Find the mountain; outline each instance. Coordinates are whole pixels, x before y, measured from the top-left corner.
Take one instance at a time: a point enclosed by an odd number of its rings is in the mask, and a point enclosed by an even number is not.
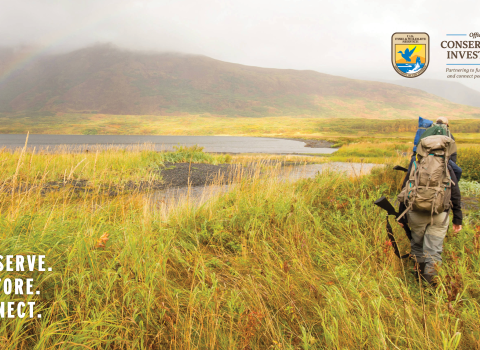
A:
[[[434,95],[436,95],[455,103],[478,107],[480,107],[480,92],[470,88],[458,82],[452,81],[446,81],[431,79],[405,79],[401,80],[387,81],[390,83],[402,86],[418,89]]]
[[[419,115],[433,118],[440,113],[451,118],[480,117],[480,109],[459,105],[420,90],[384,83],[350,79],[307,70],[277,69],[255,67],[225,62],[203,56],[168,53],[140,52],[127,51],[108,45],[98,45],[68,53],[39,57],[22,69],[0,77],[0,113],[54,113],[64,112],[109,114],[160,115],[173,115],[204,114],[234,116],[290,116],[307,115],[323,117],[354,117],[390,119],[397,118],[415,118]]]

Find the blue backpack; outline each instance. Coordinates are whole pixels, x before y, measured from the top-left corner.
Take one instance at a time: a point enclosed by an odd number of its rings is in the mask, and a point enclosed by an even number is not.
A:
[[[426,130],[426,129],[434,124],[433,122],[427,119],[425,119],[419,116],[418,124],[418,128],[415,136],[414,143],[413,152],[417,153],[416,152],[417,150],[417,146],[420,140],[422,135]]]

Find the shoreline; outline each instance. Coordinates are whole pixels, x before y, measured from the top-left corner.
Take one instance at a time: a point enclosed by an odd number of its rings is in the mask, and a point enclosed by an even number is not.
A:
[[[44,194],[55,191],[66,190],[71,190],[78,194],[84,192],[92,193],[98,191],[109,196],[116,196],[122,193],[157,191],[186,187],[200,187],[212,185],[224,185],[230,183],[237,182],[239,175],[243,178],[252,176],[258,172],[262,173],[263,169],[257,169],[261,166],[275,166],[279,164],[281,167],[301,165],[305,162],[285,162],[273,160],[259,164],[253,164],[245,166],[239,163],[225,163],[219,164],[178,162],[180,163],[165,163],[160,171],[161,180],[145,181],[136,182],[132,181],[128,181],[124,183],[102,183],[94,185],[87,179],[82,179],[63,181],[49,181],[40,186],[21,184],[15,189],[15,192],[25,192],[37,188]]]
[[[179,146],[190,147],[195,146],[202,147],[208,153],[245,154],[275,154],[279,155],[296,154],[309,154],[314,155],[323,154],[328,155],[338,150],[334,146],[334,142],[318,139],[283,137],[245,136],[171,135],[65,135],[30,134],[27,141],[26,135],[20,134],[5,134],[0,143],[0,150],[13,151],[21,149],[26,146],[29,150],[34,148],[38,151],[50,153],[62,152],[87,152],[111,149],[127,149],[138,150],[142,147],[157,151],[172,151]]]
[[[317,139],[294,138],[293,138],[278,138],[280,139],[298,141],[306,143],[305,147],[312,148],[336,148],[332,146],[336,143],[330,141]]]

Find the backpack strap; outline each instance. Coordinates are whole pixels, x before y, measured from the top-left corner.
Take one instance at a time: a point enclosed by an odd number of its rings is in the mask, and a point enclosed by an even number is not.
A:
[[[411,210],[413,205],[413,201],[410,202],[410,203],[404,211],[396,218],[397,222],[399,222],[401,218],[407,214],[407,212]]]
[[[448,210],[446,212],[446,216],[442,223],[442,225],[445,225],[447,222],[449,218],[449,214],[450,208],[448,208]],[[451,201],[450,202],[451,204]]]
[[[435,195],[432,201],[431,217],[431,224],[429,225],[433,226],[433,222],[434,208],[435,207],[434,203],[435,203],[438,192],[435,192]]]
[[[415,170],[412,169],[412,171],[414,171],[413,177],[414,183],[412,199],[409,200],[409,204],[405,210],[398,216],[396,220],[399,222],[399,221],[406,213],[412,209],[415,198],[417,195],[418,177],[417,166],[415,161],[414,160]],[[409,196],[406,196],[405,201],[406,199]]]
[[[449,148],[447,147],[445,150],[445,159],[444,157],[445,163],[445,174],[450,180],[451,181],[450,173],[449,172],[448,167],[448,163],[450,155],[448,152]]]

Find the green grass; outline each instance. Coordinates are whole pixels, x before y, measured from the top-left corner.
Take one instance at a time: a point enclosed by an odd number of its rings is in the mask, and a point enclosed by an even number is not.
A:
[[[472,181],[462,180],[458,183],[460,184],[461,192],[463,196],[473,196],[480,197],[480,183],[476,181]]]
[[[479,182],[480,180],[480,147],[467,147],[469,148],[461,149],[458,153],[458,159],[457,164],[463,169],[462,178]]]
[[[0,192],[0,250],[4,254],[45,254],[47,265],[53,267],[53,272],[0,272],[0,278],[34,278],[34,285],[42,294],[25,297],[1,294],[1,301],[35,301],[42,318],[5,320],[0,325],[0,341],[2,349],[98,348],[123,349],[171,348],[176,349],[433,349],[475,349],[480,345],[479,299],[480,293],[480,237],[478,213],[468,213],[463,230],[457,235],[449,233],[446,240],[439,289],[431,295],[416,283],[407,261],[400,261],[386,245],[385,216],[372,202],[384,194],[393,199],[404,175],[390,167],[376,169],[370,176],[349,178],[330,173],[294,183],[279,181],[275,175],[243,181],[230,191],[200,206],[181,205],[167,213],[158,211],[143,193],[111,198],[95,193],[76,194],[66,191],[44,195],[34,191],[23,193]],[[396,225],[394,229],[402,252],[408,251],[407,241]],[[105,232],[110,235],[105,248],[95,248],[96,243]],[[409,159],[401,157],[390,161],[404,165]],[[19,172],[28,165],[20,164]]]
[[[37,152],[30,150],[18,149],[13,152],[5,150],[0,150],[0,178],[8,184],[33,184],[42,182],[59,181],[88,180],[92,186],[100,184],[134,182],[160,180],[162,165],[167,162],[175,163],[180,162],[208,163],[215,164],[229,162],[233,158],[229,155],[214,155],[203,152],[203,148],[196,146],[189,147],[181,146],[175,146],[176,150],[172,152],[160,152],[154,151],[154,145],[146,144],[127,149],[118,148],[91,150],[87,152],[72,152],[67,148],[58,147],[53,153]]]
[[[349,161],[378,163],[383,164],[388,158],[400,156],[404,154],[411,154],[411,150],[413,146],[413,143],[402,143],[398,142],[387,142],[377,143],[367,142],[353,143],[343,146],[337,151],[329,155],[330,160],[335,161]]]
[[[382,164],[388,161],[389,158],[398,156],[404,154],[411,155],[413,150],[413,142],[409,139],[393,138],[389,139],[385,138],[372,138],[350,139],[341,138],[336,140],[334,147],[340,147],[338,151],[322,157],[328,157],[330,161],[365,162]],[[480,147],[476,144],[466,140],[457,142],[458,152],[457,162],[459,166],[463,168],[463,177],[468,180],[480,181]]]
[[[214,116],[206,114],[163,116],[151,115],[116,115],[61,113],[49,115],[33,115],[23,113],[0,115],[0,133],[69,134],[104,135],[108,134],[119,135],[123,134],[134,135],[233,135],[332,139],[340,144],[377,140],[384,141],[394,141],[399,139],[413,141],[413,137],[418,125],[417,114],[408,114],[401,119],[389,120],[357,118],[340,115],[334,118],[326,118],[306,116],[301,114],[295,117],[289,116],[265,117],[259,118]],[[458,142],[479,143],[479,137],[480,119],[451,120],[451,129]]]

